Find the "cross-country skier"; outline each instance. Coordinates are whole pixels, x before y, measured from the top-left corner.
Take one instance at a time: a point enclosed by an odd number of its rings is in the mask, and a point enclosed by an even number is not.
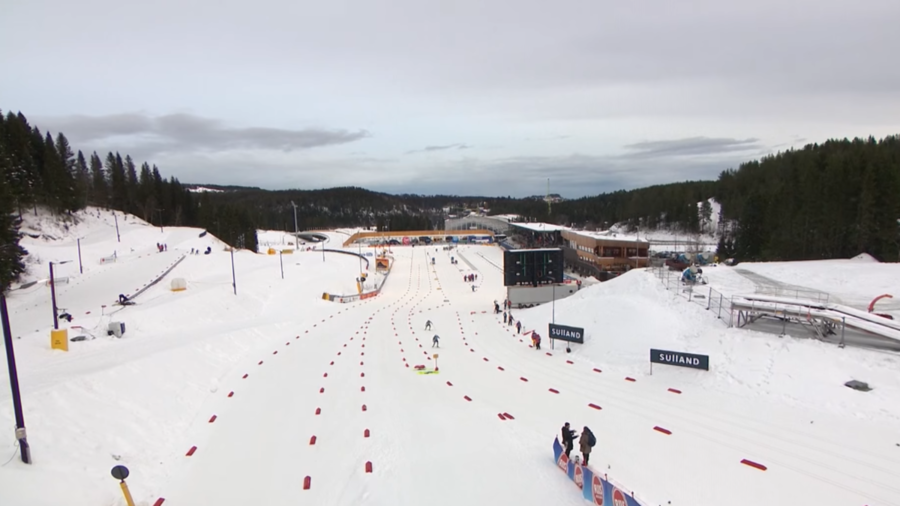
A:
[[[565,456],[569,457],[570,453],[573,448],[574,444],[574,439],[576,436],[575,431],[570,429],[570,425],[567,421],[562,428],[562,441],[564,448]]]
[[[540,350],[541,337],[537,333],[533,333],[533,337],[535,345],[536,350]]]
[[[439,339],[440,339],[438,335],[435,335],[434,334],[432,347],[438,347],[439,349]]]
[[[427,320],[425,326],[425,330],[430,330],[432,326],[432,322],[429,320]]]
[[[587,467],[590,454],[593,447],[596,443],[596,438],[589,428],[585,426],[579,439],[580,450],[583,456],[583,465]]]

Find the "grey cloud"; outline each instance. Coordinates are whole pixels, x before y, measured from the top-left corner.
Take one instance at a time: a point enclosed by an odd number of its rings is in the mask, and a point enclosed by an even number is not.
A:
[[[353,131],[311,128],[294,130],[260,127],[238,128],[228,127],[218,120],[182,113],[157,116],[133,113],[102,116],[88,116],[80,115],[57,118],[42,118],[40,122],[66,133],[73,142],[89,144],[108,143],[112,138],[131,149],[137,149],[148,155],[171,152],[214,151],[243,149],[248,150],[279,150],[287,152],[354,142],[371,136],[366,130]]]
[[[423,149],[406,151],[406,154],[411,154],[425,152],[430,152],[450,150],[463,150],[470,149],[473,147],[463,143],[453,143],[455,144],[441,145],[432,145],[424,147]]]
[[[753,138],[743,139],[696,137],[669,140],[649,141],[630,144],[623,146],[633,152],[624,156],[637,157],[662,157],[707,155],[724,153],[754,151],[759,150],[762,146],[759,139]]]
[[[594,195],[605,192],[687,180],[714,179],[722,170],[736,166],[747,158],[741,154],[725,153],[709,156],[675,156],[652,158],[637,158],[575,154],[564,156],[517,156],[489,159],[467,156],[458,159],[411,163],[409,158],[373,157],[317,158],[307,151],[301,157],[274,152],[263,153],[222,152],[212,153],[167,154],[156,160],[166,174],[174,174],[182,181],[192,183],[250,185],[273,190],[293,188],[322,188],[351,185],[392,193],[446,194],[496,196],[522,196],[544,194],[547,190],[547,179],[550,178],[550,191],[571,198]]]

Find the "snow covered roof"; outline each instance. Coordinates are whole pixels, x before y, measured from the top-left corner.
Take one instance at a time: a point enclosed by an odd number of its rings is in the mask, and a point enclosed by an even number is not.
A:
[[[511,225],[522,228],[538,232],[552,232],[556,231],[569,230],[568,227],[557,225],[542,223],[511,223]]]
[[[642,237],[636,234],[628,234],[610,231],[611,230],[601,231],[588,231],[567,229],[568,232],[577,235],[594,239],[613,241],[649,243],[649,242],[646,236]]]
[[[510,222],[511,221],[520,219],[520,216],[515,214],[503,214],[499,215],[490,215],[486,217],[491,218]]]

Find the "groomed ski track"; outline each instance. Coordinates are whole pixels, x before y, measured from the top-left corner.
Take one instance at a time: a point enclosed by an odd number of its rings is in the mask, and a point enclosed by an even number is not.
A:
[[[271,350],[222,385],[185,438],[184,450],[197,446],[195,453],[168,464],[170,481],[161,492],[165,505],[317,504],[447,505],[497,503],[540,505],[584,505],[581,494],[553,462],[551,444],[563,422],[590,426],[599,439],[590,463],[595,472],[604,473],[647,505],[860,504],[900,505],[900,485],[895,481],[900,459],[888,444],[873,445],[873,431],[859,435],[848,421],[817,415],[813,423],[805,413],[765,399],[735,399],[709,391],[670,392],[680,386],[663,372],[630,380],[602,372],[603,365],[582,362],[544,340],[542,351],[532,350],[528,336],[519,336],[491,311],[493,300],[503,300],[502,273],[480,254],[489,247],[472,247],[462,252],[480,275],[477,292],[461,279],[464,264],[450,265],[449,252],[428,248],[394,248],[395,264],[380,297],[341,307],[339,313],[276,340]],[[419,363],[433,369],[432,353],[439,353],[440,374],[420,375],[413,370]],[[526,311],[524,325],[546,336],[546,321],[528,321]],[[740,464],[743,458],[766,465],[766,472]],[[441,335],[441,349],[431,349],[432,335]],[[627,335],[608,335],[593,339],[628,339]],[[303,490],[305,476],[311,476],[311,489]],[[671,436],[652,430],[657,426],[671,431]],[[422,330],[429,319],[435,324],[432,331]],[[890,442],[893,435],[885,432],[880,439]]]

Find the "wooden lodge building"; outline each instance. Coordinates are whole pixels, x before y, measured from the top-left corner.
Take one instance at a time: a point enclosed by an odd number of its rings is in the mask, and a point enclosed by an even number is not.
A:
[[[584,275],[592,275],[603,281],[633,268],[647,267],[649,263],[649,242],[636,236],[614,235],[585,231],[579,231],[561,226],[542,223],[522,223],[510,222],[509,227],[509,238],[521,248],[539,248],[558,247],[564,250],[566,266]]]

